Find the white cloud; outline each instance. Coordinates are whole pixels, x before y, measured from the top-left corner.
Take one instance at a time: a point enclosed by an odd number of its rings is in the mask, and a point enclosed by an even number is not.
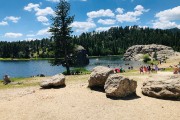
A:
[[[98,27],[98,29],[97,27],[95,31],[101,32],[102,31],[106,31],[110,29],[112,27]]]
[[[50,28],[49,27],[38,31],[37,34],[37,35],[41,36],[45,35],[49,35],[48,36],[52,34],[49,32],[48,32]]]
[[[144,9],[144,7],[140,5],[137,5],[134,9],[134,11],[132,12],[128,12],[123,14],[123,9],[121,8],[119,8],[115,11],[118,11],[120,13],[117,15],[116,16],[117,21],[122,22],[120,23],[127,22],[136,22],[141,19],[138,17],[141,16],[144,12],[148,12],[150,10],[148,9]]]
[[[148,9],[143,9],[145,8],[141,5],[137,5],[134,9],[135,11],[148,12],[150,10]]]
[[[98,23],[106,25],[110,25],[115,24],[116,20],[111,19],[107,19],[103,20],[104,19],[100,19],[99,18]]]
[[[5,20],[11,21],[15,23],[16,23],[22,18],[20,17],[8,16],[3,19]]]
[[[28,5],[24,7],[24,10],[30,11],[34,10],[32,11],[35,11],[35,15],[37,16],[37,20],[43,24],[44,25],[49,25],[48,21],[49,21],[47,17],[49,15],[53,15],[54,17],[55,13],[54,11],[51,7],[47,7],[43,9],[41,9],[39,8],[41,3],[40,4],[36,4],[30,3]]]
[[[88,31],[88,30],[96,27],[96,24],[93,22],[78,22],[76,21],[72,23],[71,26],[72,27],[74,28],[76,32],[84,32]]]
[[[36,16],[44,16],[51,15],[55,15],[55,14],[52,8],[51,7],[47,7],[44,9],[37,9],[36,12]]]
[[[105,9],[107,10],[102,9],[98,11],[92,11],[87,13],[87,15],[89,18],[93,18],[104,17],[113,17],[116,15],[109,9]]]
[[[55,2],[59,2],[61,0],[47,0],[45,1]]]
[[[175,22],[165,21],[157,21],[153,23],[153,28],[167,29],[172,28],[176,28],[174,27],[180,28],[180,24],[176,24]]]
[[[48,22],[48,21],[47,17],[43,16],[38,16],[37,19],[38,21],[43,22]]]
[[[0,26],[5,26],[9,24],[5,21],[1,21],[0,24]]]
[[[39,38],[25,38],[26,41],[34,41],[38,39]]]
[[[116,11],[117,12],[120,14],[122,14],[124,10],[123,8],[117,8]]]
[[[155,16],[157,19],[152,23],[154,28],[158,28],[163,29],[173,28],[175,27],[180,28],[180,24],[179,24],[174,21],[179,21],[180,19],[180,6],[178,6],[171,9],[169,9],[162,11],[158,12]]]
[[[28,34],[25,36],[30,37],[35,37],[37,35],[32,34]]]
[[[38,4],[29,3],[28,5],[24,7],[24,10],[30,11],[34,10],[35,11],[41,6]]]
[[[41,16],[54,15],[55,14],[52,8],[51,7],[47,7],[44,9],[40,9],[39,7],[41,6],[38,4],[29,3],[28,5],[24,7],[24,10],[26,10],[30,12],[30,11],[34,10],[36,12],[36,16]]]
[[[47,1],[56,3],[60,1],[61,0],[45,0]],[[84,2],[88,0],[79,0]],[[68,1],[69,0],[67,0],[67,1]]]
[[[4,37],[11,38],[17,38],[23,36],[23,34],[21,33],[15,33],[9,32],[11,33],[5,33]]]
[[[174,7],[174,8],[162,11],[161,11],[154,16],[156,17],[160,20],[165,20],[169,21],[174,20],[180,20],[180,6],[176,6],[178,7]]]

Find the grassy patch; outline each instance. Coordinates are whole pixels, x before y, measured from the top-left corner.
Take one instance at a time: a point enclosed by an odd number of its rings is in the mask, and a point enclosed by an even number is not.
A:
[[[36,60],[53,60],[55,58],[0,58],[0,61],[23,61]]]
[[[149,61],[146,63],[155,65],[159,64],[159,61],[153,60],[154,61]]]
[[[165,68],[165,71],[172,72],[174,71],[174,68]]]
[[[90,75],[88,74],[86,75],[72,75],[66,76],[66,82],[71,82],[84,81],[88,81]]]
[[[39,84],[39,81],[43,78],[36,77],[34,78],[11,78],[11,82],[12,81],[10,84],[6,85],[4,85],[2,80],[0,80],[0,89],[5,89],[14,88],[18,88],[31,86],[35,86]]]
[[[55,58],[31,58],[31,60],[53,60]]]
[[[82,74],[80,75],[85,74],[90,74],[90,71],[82,67],[78,68],[74,68],[70,71],[72,75],[79,75]],[[62,73],[65,75],[67,75],[67,72],[65,71]]]

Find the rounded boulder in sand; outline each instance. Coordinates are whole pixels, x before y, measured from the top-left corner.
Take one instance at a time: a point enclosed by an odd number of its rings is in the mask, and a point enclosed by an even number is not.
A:
[[[114,75],[110,75],[105,83],[105,84],[104,88],[107,96],[110,97],[116,97],[118,98],[125,97],[132,94],[136,92],[137,84],[137,82],[133,80],[131,80],[128,78],[115,74]]]
[[[40,83],[40,86],[43,88],[50,88],[57,87],[61,87],[65,86],[65,76],[62,74],[58,74],[54,76],[53,76],[49,79],[45,80]]]
[[[168,99],[175,98],[180,98],[180,76],[178,75],[176,76],[168,76],[170,77],[164,80],[159,80],[147,81],[143,83],[142,92],[143,94],[151,97],[160,98]]]
[[[95,67],[90,75],[88,82],[89,82],[88,87],[94,87],[99,86],[100,87],[104,87],[106,81],[109,75],[114,73],[113,69],[111,69],[107,67],[102,66],[98,66],[96,67]]]

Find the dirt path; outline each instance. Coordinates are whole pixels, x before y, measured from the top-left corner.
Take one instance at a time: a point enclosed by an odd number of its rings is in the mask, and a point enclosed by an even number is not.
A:
[[[152,98],[142,95],[141,90],[141,86],[143,81],[147,80],[153,77],[154,78],[173,74],[169,72],[168,73],[164,73],[158,72],[160,73],[152,75],[130,76],[138,81],[137,95],[140,97],[129,98],[125,99],[113,100],[106,97],[105,93],[91,90],[87,88],[87,81],[67,82],[67,87],[59,89],[55,89],[43,90],[38,87],[20,88],[4,90],[0,90],[0,119],[3,120],[119,120],[176,120],[180,120],[180,101],[163,100]]]

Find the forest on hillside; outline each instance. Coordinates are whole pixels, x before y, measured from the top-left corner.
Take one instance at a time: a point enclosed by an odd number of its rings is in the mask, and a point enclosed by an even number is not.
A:
[[[95,32],[96,31],[83,33],[81,35],[77,36],[72,36],[72,41],[71,41],[73,45],[81,45],[86,49],[89,56],[95,56],[116,55],[121,55],[125,52],[127,48],[133,45],[140,45],[155,44],[159,44],[168,46],[172,47],[175,51],[180,51],[180,29],[176,28],[172,29],[168,29],[164,30],[160,29],[145,28],[141,28],[135,25],[136,26],[117,27],[113,27],[108,30],[109,31]],[[43,38],[42,40],[22,41],[9,42],[5,41],[1,41],[0,44],[0,58],[52,58],[54,57],[53,50],[54,46],[54,42],[53,39],[49,38]],[[61,47],[63,46],[58,46]]]

